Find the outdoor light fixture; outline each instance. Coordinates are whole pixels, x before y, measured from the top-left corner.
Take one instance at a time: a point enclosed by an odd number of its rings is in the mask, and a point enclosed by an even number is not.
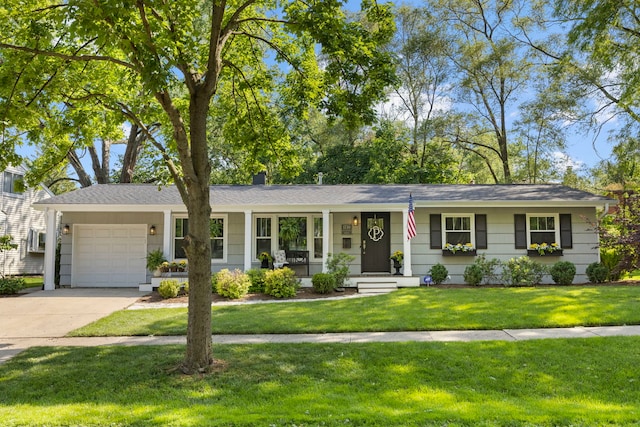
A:
[[[65,224],[62,230],[62,234],[64,235],[68,235],[70,232],[70,226],[67,224]]]
[[[352,222],[353,226],[358,226],[359,222],[359,220],[357,216],[354,216]]]
[[[150,229],[149,230],[149,234],[152,235],[156,235],[156,229],[155,225],[151,225]]]

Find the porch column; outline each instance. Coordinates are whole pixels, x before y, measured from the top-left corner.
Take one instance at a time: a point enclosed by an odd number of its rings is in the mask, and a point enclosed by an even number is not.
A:
[[[245,210],[244,213],[245,218],[244,233],[244,270],[245,272],[251,269],[252,259],[253,259],[252,252],[252,210]]]
[[[51,291],[55,289],[55,258],[57,234],[56,221],[56,213],[55,209],[45,208],[46,233],[45,242],[44,267],[44,290]]]
[[[330,250],[330,235],[332,234],[330,228],[330,210],[322,210],[323,230],[323,236],[322,259],[322,272],[327,274],[327,263]]]
[[[171,221],[171,212],[172,211],[168,210],[163,211],[164,216],[163,223],[163,245],[162,249],[164,257],[168,260],[172,260],[173,258],[172,254],[170,253],[171,247],[172,226]]]
[[[408,221],[408,209],[403,209],[402,213],[403,235],[403,243],[404,261],[404,265],[403,276],[411,277],[412,275],[411,247],[411,243],[408,237],[408,231],[407,227]]]

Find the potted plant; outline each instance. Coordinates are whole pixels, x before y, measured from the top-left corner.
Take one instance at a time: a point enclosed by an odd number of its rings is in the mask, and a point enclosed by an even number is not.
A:
[[[146,266],[148,270],[154,273],[154,276],[160,276],[160,267],[167,261],[161,249],[157,249],[148,253],[146,259]]]
[[[403,258],[404,257],[403,252],[398,250],[393,253],[390,257],[390,258],[393,262],[393,267],[394,267],[396,271],[395,271],[394,275],[401,275],[400,271],[399,271],[402,266]]]
[[[261,268],[269,268],[269,264],[272,260],[272,256],[268,252],[264,251],[259,254],[258,258],[261,262]]]

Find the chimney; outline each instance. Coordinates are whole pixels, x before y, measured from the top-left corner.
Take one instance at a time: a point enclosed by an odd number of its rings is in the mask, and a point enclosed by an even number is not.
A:
[[[253,176],[252,185],[266,185],[266,173],[267,172],[263,171]]]

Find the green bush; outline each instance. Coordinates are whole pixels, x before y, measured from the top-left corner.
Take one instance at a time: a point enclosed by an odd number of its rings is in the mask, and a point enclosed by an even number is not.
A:
[[[25,282],[23,278],[18,278],[0,277],[0,294],[5,295],[12,295],[17,293],[25,287]]]
[[[609,276],[609,269],[604,265],[598,262],[594,262],[587,267],[586,272],[588,279],[591,283],[604,283]]]
[[[189,282],[187,281],[185,281],[180,284],[181,290],[183,294],[188,295],[189,291]]]
[[[175,298],[178,294],[180,290],[180,286],[177,280],[173,279],[165,279],[160,282],[158,289],[160,296],[165,299],[171,298]]]
[[[327,273],[317,273],[312,276],[312,285],[315,292],[321,294],[325,294],[330,293],[334,289],[335,285],[335,279],[334,275]]]
[[[547,267],[531,260],[528,256],[523,256],[518,258],[512,258],[503,265],[502,279],[505,286],[533,286],[539,284],[542,280],[543,276],[547,273]]]
[[[215,289],[218,294],[226,298],[235,299],[241,298],[247,294],[251,285],[250,279],[248,275],[238,269],[236,269],[232,272],[227,269],[222,269],[213,276],[215,281]]]
[[[287,267],[279,269],[267,271],[265,275],[265,293],[278,298],[286,298],[295,296],[296,292],[299,287],[299,283],[295,278],[295,272],[291,269]]]
[[[444,265],[438,263],[433,266],[432,267],[429,272],[430,275],[434,284],[438,285],[444,282],[448,277],[448,271]]]
[[[568,261],[558,261],[553,265],[549,271],[554,282],[559,285],[571,285],[573,282],[576,273],[576,269],[574,264]]]
[[[334,287],[343,287],[347,277],[349,276],[349,263],[353,261],[356,258],[354,256],[344,253],[339,253],[335,255],[329,254],[327,262],[327,272],[334,276],[335,283]]]
[[[483,277],[483,272],[481,267],[477,264],[471,264],[465,268],[463,276],[466,283],[475,286],[477,286],[481,284]]]
[[[265,282],[265,274],[267,270],[263,269],[249,269],[246,273],[249,277],[251,284],[249,288],[249,293],[264,293],[265,285],[264,280]]]
[[[619,280],[624,272],[620,266],[623,256],[617,249],[611,248],[600,248],[600,257],[602,265],[606,267],[609,272],[608,279],[614,281]]]

